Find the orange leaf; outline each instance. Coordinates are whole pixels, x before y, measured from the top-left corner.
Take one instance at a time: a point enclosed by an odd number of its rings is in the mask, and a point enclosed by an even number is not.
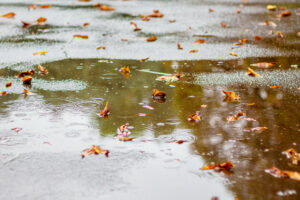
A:
[[[189,116],[188,121],[195,122],[199,122],[201,119],[202,118],[199,111],[196,112],[196,113]]]
[[[177,48],[181,50],[182,49],[183,49],[180,44],[181,43],[177,43]]]
[[[190,50],[189,53],[195,53],[199,51],[196,49],[194,50]]]
[[[121,41],[125,41],[124,42],[129,40],[126,38],[121,38]]]
[[[261,38],[263,37],[256,35],[254,38],[255,41],[259,41],[263,39]]]
[[[11,130],[15,131],[17,133],[21,131],[23,129],[21,128],[12,128]]]
[[[228,53],[233,56],[237,56],[237,54],[236,53],[231,51],[231,52]]]
[[[246,116],[246,113],[242,112],[239,112],[237,113],[233,116],[229,116],[225,119],[229,122],[230,122],[238,120],[239,117],[242,116]]]
[[[156,18],[160,18],[164,16],[164,14],[160,13],[159,10],[153,10],[153,13],[146,16]]]
[[[43,17],[39,17],[36,21],[36,23],[41,24],[45,23],[47,20],[47,18]]]
[[[87,22],[82,25],[85,27],[90,25],[91,24]]]
[[[238,8],[236,11],[237,14],[240,14],[241,12],[240,8],[239,10]]]
[[[19,78],[21,78],[27,75],[34,75],[35,74],[35,70],[27,70],[29,71],[24,71],[19,73],[17,76]]]
[[[38,7],[34,4],[30,5],[28,7],[29,10],[34,10]]]
[[[156,90],[158,89],[153,89],[152,98],[155,99],[165,99],[166,95],[166,93],[161,91]]]
[[[277,37],[281,39],[282,38],[285,36],[279,31],[277,31]]]
[[[128,125],[128,123],[125,124],[120,126],[117,130],[118,137],[119,136],[127,136],[131,134],[131,133],[128,128],[129,123]]]
[[[38,67],[39,71],[45,75],[48,73],[47,69],[39,64]]]
[[[213,169],[217,171],[229,171],[232,167],[236,166],[234,164],[229,161],[227,161],[227,162],[219,164],[211,165],[207,165],[204,167],[200,169],[203,170],[209,170]]]
[[[84,39],[88,39],[89,38],[88,35],[86,35],[74,34],[73,37],[76,37]]]
[[[6,87],[10,87],[12,84],[11,80],[10,82],[6,83],[5,85]]]
[[[173,143],[181,144],[189,141],[186,140],[175,140],[170,143]]]
[[[97,50],[101,50],[101,49],[105,50],[106,48],[106,46],[101,46],[97,47]]]
[[[250,65],[258,68],[266,68],[264,69],[272,67],[276,64],[274,62],[270,63],[266,62],[262,62],[253,64]]]
[[[2,91],[1,94],[3,96],[4,96],[8,93],[6,91]]]
[[[100,5],[100,10],[105,11],[114,11],[115,9],[116,8],[112,8],[107,5],[102,5],[101,7]]]
[[[45,5],[40,5],[41,8],[49,8],[53,5],[47,4],[43,4]]]
[[[273,166],[272,168],[268,169],[265,170],[265,172],[277,178],[285,178],[292,179],[298,181],[300,181],[300,174],[299,172],[289,171],[281,170]]]
[[[109,151],[110,150],[104,150],[102,149],[98,146],[93,145],[92,148],[86,149],[81,152],[81,157],[84,158],[86,156],[94,155],[95,153],[95,155],[99,154],[103,154],[107,157],[108,157]]]
[[[36,52],[32,54],[34,55],[45,55],[49,52],[44,51],[42,52]]]
[[[227,25],[223,22],[220,23],[223,28],[226,28]]]
[[[16,14],[14,12],[11,12],[7,13],[1,16],[1,17],[6,18],[14,18]]]
[[[214,10],[210,8],[209,9],[210,14],[212,12],[214,12]]]
[[[292,148],[289,149],[285,151],[282,151],[284,152],[282,153],[286,155],[288,159],[291,159],[293,164],[297,165],[299,160],[300,160],[300,153],[298,153]]]
[[[130,22],[130,25],[133,25],[135,27],[134,30],[135,31],[140,31],[142,29],[138,28],[138,27],[136,23],[134,22]]]
[[[233,91],[226,91],[222,90],[222,91],[225,95],[225,100],[228,101],[239,100],[240,98],[240,97],[236,95]]]
[[[23,84],[27,84],[30,85],[32,80],[32,77],[28,75],[29,76],[24,76],[22,80],[23,82]]]
[[[279,14],[279,17],[286,17],[291,16],[291,12],[287,10],[282,12]]]
[[[108,102],[107,100],[105,107],[102,111],[101,110],[99,114],[100,116],[101,117],[108,117],[109,113],[110,115],[108,108]]]
[[[252,132],[259,133],[264,132],[262,131],[269,129],[266,127],[254,127],[256,128],[251,128],[250,131]]]
[[[123,135],[119,136],[116,138],[120,141],[126,142],[127,141],[131,141],[135,138],[134,137],[130,137],[122,136]]]
[[[252,69],[248,67],[247,70],[247,72],[246,72],[249,76],[258,77],[263,77],[261,75],[256,72]]]
[[[124,67],[126,66],[123,67],[119,69],[121,70],[118,71],[125,73],[130,73],[130,69],[129,66]]]
[[[199,39],[201,38],[195,40],[192,42],[197,43],[205,43],[206,40],[204,39]]]
[[[157,40],[157,37],[155,36],[151,36],[145,40],[148,42],[153,42]]]
[[[140,62],[144,62],[148,60],[150,58],[148,57],[140,59]]]
[[[24,93],[25,97],[28,95],[30,95],[33,94],[26,89],[24,89]]]

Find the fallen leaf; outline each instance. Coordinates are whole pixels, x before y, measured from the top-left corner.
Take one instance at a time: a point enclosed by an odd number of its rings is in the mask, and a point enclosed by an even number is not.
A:
[[[240,111],[240,112],[237,113],[233,116],[229,116],[225,119],[229,122],[232,122],[237,120],[240,118],[238,117],[245,116],[246,116],[246,113]]]
[[[148,57],[140,59],[140,62],[144,62],[148,60],[150,58]]]
[[[80,2],[90,2],[92,0],[77,0]]]
[[[181,43],[177,43],[177,47],[180,51],[181,50],[183,49],[180,44]]]
[[[32,24],[24,21],[21,21],[22,25],[23,23],[22,28],[26,28]]]
[[[129,22],[131,23],[129,24],[134,26],[134,31],[140,31],[141,30],[137,25],[135,22]]]
[[[95,153],[95,155],[99,154],[103,154],[107,157],[108,157],[109,151],[110,150],[104,150],[99,147],[100,146],[93,145],[92,148],[86,149],[82,151],[81,156],[83,159],[86,156],[94,155]]]
[[[16,76],[19,78],[21,78],[28,75],[34,75],[35,74],[35,70],[28,70],[26,71],[21,72]]]
[[[267,5],[267,9],[270,11],[275,11],[277,8],[277,6],[275,5]]]
[[[257,104],[254,103],[248,103],[248,106],[253,106]]]
[[[126,66],[123,67],[119,69],[121,70],[118,70],[123,73],[130,73],[130,69],[129,66],[124,67]]]
[[[298,165],[298,161],[300,160],[300,153],[298,153],[292,148],[289,149],[282,152],[282,153],[286,155],[288,159],[291,159],[293,164]]]
[[[34,4],[30,5],[28,7],[29,10],[34,10],[38,7]]]
[[[92,6],[95,8],[100,8],[101,4],[99,3],[97,3]]]
[[[259,133],[264,132],[262,131],[269,129],[266,127],[254,127],[256,128],[251,128],[250,131],[252,132]]]
[[[157,80],[164,81],[168,81],[166,82],[171,83],[177,81],[182,77],[185,75],[179,74],[171,74],[169,75],[161,76],[155,79]]]
[[[153,89],[152,96],[153,99],[165,99],[166,95],[166,93],[161,91],[156,90],[158,89]]]
[[[235,43],[235,45],[242,45],[248,43],[248,39],[244,38],[243,38],[241,39],[240,39],[238,43]]]
[[[47,4],[43,4],[45,5],[40,5],[40,7],[46,9],[44,8],[49,8],[53,5]]]
[[[131,133],[128,128],[129,124],[127,123],[125,124],[120,126],[117,130],[117,132],[118,136],[122,135],[123,136],[127,136],[131,134]]]
[[[277,26],[274,22],[266,20],[265,23],[265,25],[270,26],[277,27]]]
[[[177,21],[175,19],[171,19],[170,21],[169,19],[169,23],[175,23]]]
[[[108,109],[108,102],[107,100],[105,107],[101,112],[100,110],[99,116],[102,117],[108,117],[108,116],[110,113]]]
[[[210,8],[209,9],[210,14],[212,12],[214,12],[214,10]]]
[[[231,51],[231,52],[228,53],[233,56],[237,56],[237,54],[236,53]]]
[[[238,8],[236,11],[237,14],[240,14],[241,12],[240,8],[239,10]]]
[[[8,93],[6,91],[2,91],[1,94],[3,96],[4,96]]]
[[[47,20],[47,18],[43,17],[39,17],[36,21],[36,23],[40,25],[45,23]]]
[[[250,76],[257,77],[262,77],[262,76],[249,67],[248,66],[246,74]]]
[[[234,164],[229,161],[227,161],[227,162],[219,164],[211,165],[207,165],[204,167],[200,169],[202,170],[209,170],[213,169],[217,171],[228,171],[235,166]]]
[[[131,141],[135,138],[133,137],[128,137],[120,135],[120,136],[117,137],[118,140],[121,141],[125,142],[130,141]]]
[[[150,110],[154,110],[154,108],[148,105],[144,105],[143,107]]]
[[[102,7],[101,5],[99,9],[103,11],[113,11],[116,9],[111,7],[110,7],[107,5],[102,5]]]
[[[259,68],[264,68],[264,69],[272,67],[275,65],[275,62],[270,63],[266,62],[259,62],[261,63],[256,63],[249,65],[252,66]]]
[[[81,38],[84,39],[88,39],[89,38],[88,35],[86,35],[74,34],[73,37]]]
[[[32,77],[28,75],[29,76],[24,76],[22,80],[23,84],[25,84],[30,85],[32,80]]]
[[[202,118],[199,111],[196,112],[196,113],[189,116],[188,121],[194,122],[198,122],[201,121]]]
[[[23,129],[21,128],[16,128],[18,127],[10,129],[14,131],[17,133],[21,131]]]
[[[6,83],[5,85],[6,87],[10,87],[12,84],[11,80],[10,82]]]
[[[149,21],[150,19],[148,16],[144,15],[140,15],[140,17],[142,20],[143,21]]]
[[[153,42],[157,40],[157,37],[155,36],[151,36],[145,40],[148,42]]]
[[[199,51],[196,49],[192,50],[190,50],[189,53],[195,53]]]
[[[100,46],[95,49],[100,50],[102,49],[105,50],[106,48],[106,46]]]
[[[32,54],[34,55],[45,55],[49,52],[44,51],[42,52],[36,52]]]
[[[273,166],[272,168],[268,169],[265,170],[265,172],[277,178],[285,178],[292,179],[298,181],[300,181],[300,174],[299,172],[289,171],[281,170],[276,167]]]
[[[226,28],[227,25],[223,22],[220,23],[223,28]]]
[[[274,85],[270,87],[274,88],[279,88],[281,86]]]
[[[197,43],[205,43],[206,40],[204,39],[199,39],[201,38],[195,40],[192,42]]]
[[[225,95],[225,99],[224,100],[228,101],[239,100],[240,98],[240,97],[236,95],[233,91],[226,91],[222,90],[222,91]]]
[[[7,13],[1,16],[1,17],[6,18],[14,18],[16,14],[14,12],[11,12]]]
[[[291,12],[287,10],[282,12],[279,14],[279,17],[286,17],[291,16]]]
[[[259,41],[263,39],[261,38],[263,37],[256,35],[254,38],[255,41]]]
[[[186,140],[175,140],[170,143],[173,143],[181,144],[189,141]]]
[[[125,41],[124,42],[129,40],[126,38],[121,38],[121,41]]]
[[[43,74],[46,75],[48,73],[47,69],[39,64],[38,67],[39,71]]]
[[[206,108],[208,106],[204,104],[200,106],[202,107],[200,108]]]
[[[282,39],[284,36],[280,31],[277,31],[277,38]]]
[[[24,94],[25,98],[27,95],[30,95],[33,94],[26,89],[24,89]]]
[[[90,25],[91,24],[87,22],[82,25],[85,27]]]

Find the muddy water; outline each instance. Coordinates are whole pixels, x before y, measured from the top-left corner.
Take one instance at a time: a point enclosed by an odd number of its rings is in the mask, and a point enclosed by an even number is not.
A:
[[[214,196],[224,199],[283,199],[296,199],[299,195],[299,182],[292,180],[274,178],[263,171],[273,166],[287,170],[300,171],[298,166],[292,165],[281,152],[292,147],[299,151],[299,118],[300,73],[298,69],[299,58],[279,57],[277,58],[251,58],[240,60],[218,61],[166,61],[142,63],[132,60],[80,59],[67,59],[43,64],[49,71],[48,75],[35,74],[31,87],[25,87],[15,76],[22,69],[18,66],[0,69],[0,78],[1,90],[7,90],[7,95],[0,98],[0,121],[1,199],[39,199],[45,196],[49,199],[81,199],[90,197],[104,199],[186,199],[209,199]],[[235,164],[232,174],[226,175],[212,171],[203,171],[199,170],[203,165],[224,162],[229,160]],[[260,61],[277,62],[273,68],[266,70],[255,69],[263,78],[248,77],[244,72],[250,64]],[[137,138],[132,142],[120,142],[115,139],[116,129],[127,122],[132,126],[132,136]],[[108,159],[101,155],[88,157],[82,160],[80,156],[81,151],[93,144],[99,145],[103,148],[111,151]],[[169,84],[155,80],[159,75],[179,73],[186,75],[177,82]],[[152,101],[151,94],[154,88],[165,91],[168,97],[165,102]],[[225,102],[222,89],[235,91],[241,98],[238,102]],[[238,120],[230,123],[225,119],[241,110],[256,121],[249,121],[242,117]],[[110,115],[107,119],[100,118],[97,114],[103,108],[106,101],[109,101]],[[186,119],[200,109],[202,120],[198,123],[191,123]],[[130,66],[131,71],[130,76],[125,76],[118,71],[123,66]],[[264,126],[269,128],[261,133],[249,132],[249,128]],[[181,145],[169,142],[180,139],[189,141]],[[24,98],[23,88],[29,89],[33,94]],[[4,84],[9,81],[13,81],[12,87],[5,89]],[[21,68],[37,70],[37,66],[29,65]],[[155,110],[145,109],[142,105],[151,105]],[[17,134],[11,128],[23,128]],[[147,116],[139,116],[143,112]]]

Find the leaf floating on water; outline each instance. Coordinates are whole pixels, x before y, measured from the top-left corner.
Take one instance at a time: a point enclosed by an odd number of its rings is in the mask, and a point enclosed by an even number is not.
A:
[[[291,12],[287,10],[282,12],[279,14],[279,17],[286,17],[291,16]]]
[[[287,156],[288,159],[291,159],[293,164],[298,165],[298,161],[300,160],[300,153],[298,153],[292,148],[289,149],[282,152],[282,153]]]
[[[102,5],[102,7],[101,5],[99,9],[102,11],[113,11],[116,9],[111,7],[110,7],[107,5]]]
[[[21,131],[23,129],[21,128],[16,128],[18,127],[10,129],[14,131],[17,133]]]
[[[126,42],[124,41],[128,41],[128,39],[126,38],[121,38],[121,41]]]
[[[157,40],[157,37],[155,36],[151,36],[145,40],[148,42],[153,42]]]
[[[164,16],[164,14],[160,13],[159,10],[153,10],[153,13],[148,15],[148,17],[156,18],[160,18]]]
[[[125,73],[130,73],[130,69],[129,66],[124,67],[126,66],[123,67],[119,69],[121,70],[118,71]]]
[[[140,31],[141,30],[137,25],[135,22],[129,22],[131,23],[129,24],[134,26],[134,31]]]
[[[177,21],[175,19],[171,19],[170,18],[169,23],[175,23]]]
[[[127,142],[127,141],[131,141],[135,138],[134,137],[130,137],[122,136],[123,135],[119,136],[116,138],[120,141]]]
[[[32,77],[28,75],[29,76],[24,76],[22,80],[23,84],[30,85],[32,80]]]
[[[264,69],[272,67],[275,65],[275,62],[270,63],[266,62],[262,62],[253,64],[250,65],[258,68],[264,68]]]
[[[277,178],[285,178],[292,179],[298,181],[300,181],[300,174],[299,172],[289,171],[281,170],[276,167],[273,166],[272,168],[268,169],[265,170],[265,172]]]
[[[195,40],[192,42],[197,43],[205,43],[207,41],[204,39],[199,39],[201,38]]]
[[[143,107],[150,110],[154,110],[154,108],[148,105],[144,105]]]
[[[248,67],[247,69],[247,73],[246,71],[247,75],[254,77],[263,77],[261,75],[256,72],[252,69]]]
[[[236,53],[231,51],[231,52],[228,53],[233,56],[237,56],[237,54]]]
[[[41,52],[36,52],[32,54],[34,55],[45,55],[49,52],[43,51]]]
[[[206,108],[208,106],[204,104],[200,106],[202,107],[200,108]]]
[[[179,74],[172,74],[170,75],[161,76],[157,78],[155,79],[157,80],[164,81],[168,81],[166,82],[171,83],[177,81],[182,77],[185,75]]]
[[[1,94],[1,96],[4,96],[8,93],[6,91],[2,91]]]
[[[47,18],[43,17],[39,17],[36,21],[36,23],[40,25],[44,24],[47,20]]]
[[[82,151],[81,156],[83,158],[87,156],[94,155],[95,153],[95,155],[99,154],[103,154],[107,157],[108,157],[109,151],[110,150],[104,150],[99,147],[100,146],[93,145],[92,148],[86,149]]]
[[[240,39],[238,43],[235,43],[235,45],[243,45],[247,43],[248,43],[248,39],[244,38]]]
[[[28,6],[28,10],[34,10],[38,7],[34,4]]]
[[[22,28],[26,28],[32,24],[24,21],[21,21],[22,25],[23,23]]]
[[[108,107],[108,102],[107,100],[105,107],[102,111],[100,111],[99,115],[100,117],[104,117],[104,118],[108,117],[108,116],[110,113]]]
[[[47,4],[43,4],[45,5],[40,5],[41,8],[46,9],[44,8],[49,8],[53,5]]]
[[[137,116],[142,117],[144,117],[150,114],[145,113],[138,113]]]
[[[33,94],[26,89],[24,89],[24,96],[26,97],[27,95],[31,95]]]
[[[247,117],[243,118],[248,121],[256,121],[256,119],[252,118],[245,118]]]
[[[238,117],[245,116],[246,116],[246,113],[240,111],[240,112],[237,113],[233,116],[229,116],[225,119],[229,122],[232,122],[237,120],[240,118]]]
[[[198,122],[201,121],[202,118],[199,111],[196,112],[196,113],[189,116],[188,121],[194,122]]]
[[[277,6],[275,5],[267,5],[267,9],[270,11],[275,11],[277,8]]]
[[[280,31],[277,31],[277,38],[282,39],[284,36]]]
[[[16,14],[14,12],[11,12],[7,13],[1,16],[1,17],[6,18],[14,18]]]
[[[153,99],[165,99],[166,97],[166,93],[162,91],[158,91],[157,89],[153,89],[152,96]]]
[[[12,84],[11,80],[10,82],[6,83],[5,86],[6,87],[10,87]]]
[[[35,70],[27,70],[29,71],[24,71],[19,73],[17,76],[19,78],[21,78],[28,75],[34,75],[35,74]]]
[[[88,35],[86,35],[74,34],[73,37],[81,38],[84,39],[88,39],[89,38]]]
[[[181,45],[179,44],[181,43],[177,43],[177,47],[180,51],[181,50],[183,49]]]
[[[144,62],[148,60],[150,58],[148,57],[140,59],[140,62]]]
[[[43,74],[46,75],[48,72],[48,70],[44,67],[39,64],[38,67],[39,71]]]
[[[118,137],[119,136],[127,136],[131,134],[131,133],[128,128],[129,124],[130,123],[126,123],[126,124],[120,126],[117,130]]]
[[[234,164],[229,161],[227,161],[227,162],[219,164],[211,165],[207,165],[204,167],[200,169],[202,170],[209,170],[213,169],[217,171],[228,171],[235,166]]]
[[[100,50],[102,49],[105,50],[106,48],[106,46],[100,46],[95,49]]]
[[[85,27],[90,25],[91,24],[87,22],[82,25]]]
[[[240,14],[241,12],[240,8],[239,10],[238,8],[236,11],[237,14]]]
[[[223,28],[226,28],[227,25],[223,22],[220,23]]]
[[[199,51],[196,49],[194,50],[190,50],[189,53],[195,53]]]
[[[262,37],[257,35],[257,36],[254,37],[255,42],[256,41],[258,41],[262,40]]]
[[[268,129],[267,127],[254,127],[256,128],[251,128],[250,130],[251,132],[260,133]]]
[[[189,141],[186,140],[173,140],[175,141],[171,141],[171,143],[174,143],[181,144]]]
[[[227,101],[231,101],[238,100],[240,99],[240,97],[236,95],[233,91],[226,91],[222,90],[222,91],[225,95],[225,99],[223,100]]]

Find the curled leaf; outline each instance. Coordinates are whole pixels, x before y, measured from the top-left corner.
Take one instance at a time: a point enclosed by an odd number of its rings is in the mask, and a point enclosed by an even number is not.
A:
[[[204,39],[199,39],[201,38],[195,40],[192,42],[197,43],[205,43],[206,40]]]
[[[22,80],[23,84],[30,85],[32,80],[32,77],[28,75],[29,76],[24,76]]]
[[[118,136],[122,135],[123,136],[127,136],[131,134],[131,133],[128,128],[129,124],[127,123],[125,124],[120,126],[117,130],[117,132]]]
[[[225,99],[223,100],[228,101],[239,100],[240,98],[240,97],[236,95],[233,91],[226,91],[222,90],[222,91],[225,95]]]
[[[217,171],[228,171],[235,166],[234,164],[229,161],[227,161],[227,162],[219,164],[211,165],[207,165],[204,167],[200,169],[202,170],[209,170],[213,169]]]
[[[89,38],[88,35],[86,35],[74,34],[73,37],[81,38],[84,39],[88,39]]]
[[[299,172],[289,171],[281,170],[276,167],[273,166],[272,168],[268,169],[265,170],[265,172],[277,178],[283,178],[292,179],[298,181],[300,181],[300,174]]]
[[[110,115],[108,107],[108,102],[107,100],[105,107],[101,112],[100,110],[99,116],[102,117],[108,117],[109,113]]]
[[[246,113],[240,111],[240,112],[237,113],[233,116],[229,116],[225,119],[229,122],[235,121],[239,119],[239,117],[244,116],[246,116]]]
[[[95,49],[100,50],[102,49],[105,50],[106,48],[106,46],[100,46]]]
[[[49,52],[43,51],[41,52],[36,52],[32,54],[34,55],[45,55]]]
[[[148,57],[140,59],[140,62],[144,62],[148,60],[150,58]]]
[[[38,67],[39,71],[43,74],[46,75],[48,72],[48,70],[44,67],[39,64]]]
[[[28,70],[26,71],[21,72],[16,76],[19,78],[21,78],[28,75],[34,75],[35,74],[35,70]]]
[[[153,89],[152,96],[153,99],[165,99],[166,95],[166,93],[161,91],[156,90],[158,89]]]
[[[181,43],[177,43],[177,47],[180,51],[181,50],[183,49],[180,44]]]
[[[256,35],[254,38],[255,41],[259,41],[263,39],[261,38],[263,37]]]
[[[252,69],[248,67],[247,70],[246,74],[253,77],[263,77],[261,75],[256,72]]]
[[[199,51],[196,49],[192,50],[190,50],[189,53],[195,53]]]
[[[1,15],[1,17],[6,18],[14,18],[16,14],[14,12],[11,12]]]
[[[157,40],[157,37],[155,36],[151,36],[145,40],[148,42],[153,42]]]
[[[10,82],[6,83],[5,85],[6,87],[10,87],[12,84],[11,80]]]
[[[250,65],[258,68],[264,68],[264,69],[272,67],[275,65],[275,62],[270,63],[266,62],[262,62],[258,63],[255,63]]]
[[[299,160],[300,160],[300,153],[298,153],[292,148],[289,149],[282,152],[282,153],[286,155],[288,159],[291,159],[293,164],[297,165]]]
[[[104,150],[99,147],[100,146],[93,145],[92,148],[86,149],[82,151],[81,156],[83,158],[87,156],[94,155],[95,153],[95,155],[99,154],[103,154],[107,157],[108,157],[109,151],[110,150]]]
[[[189,116],[188,121],[194,122],[198,122],[201,121],[202,118],[199,111],[196,112],[196,113]]]

